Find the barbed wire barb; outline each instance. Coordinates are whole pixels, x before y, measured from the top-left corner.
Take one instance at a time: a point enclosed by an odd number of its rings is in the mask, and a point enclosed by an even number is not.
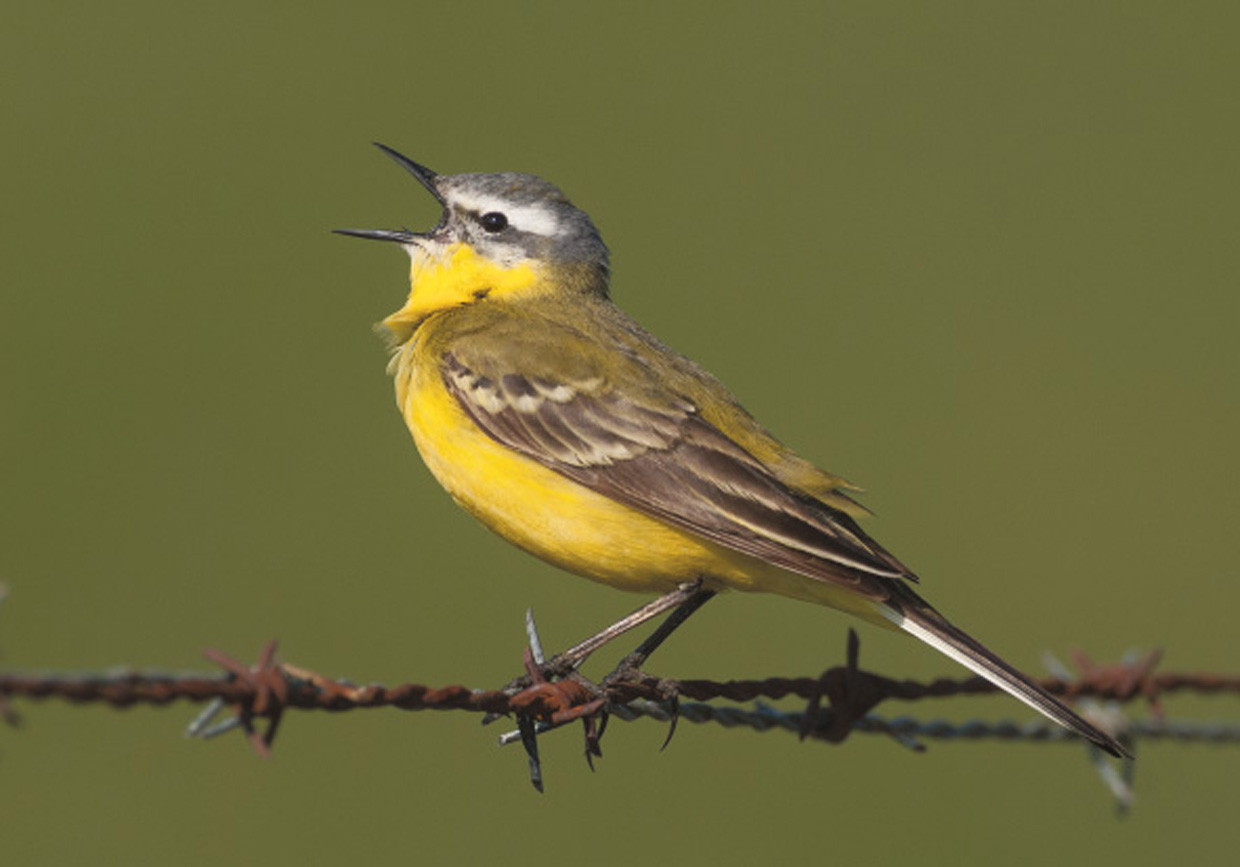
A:
[[[995,687],[978,677],[921,681],[891,679],[860,668],[858,635],[849,630],[845,665],[829,668],[817,677],[773,677],[757,680],[663,679],[633,670],[595,686],[574,670],[557,678],[545,676],[545,659],[532,612],[526,617],[525,687],[477,691],[458,684],[436,688],[412,682],[393,687],[336,680],[278,659],[276,641],[266,643],[251,666],[213,648],[203,652],[221,673],[139,671],[123,668],[88,673],[0,671],[0,715],[12,726],[18,721],[12,701],[59,699],[77,704],[101,703],[120,708],[186,701],[205,705],[186,728],[185,736],[206,739],[240,728],[258,755],[268,757],[285,714],[292,710],[349,711],[392,707],[404,710],[452,710],[479,713],[485,721],[503,716],[515,717],[518,730],[500,736],[499,743],[524,743],[531,783],[541,792],[544,780],[536,739],[550,731],[581,719],[585,732],[585,757],[592,768],[602,753],[600,740],[610,718],[628,721],[649,717],[669,724],[669,739],[680,720],[762,731],[785,730],[803,739],[839,744],[854,732],[885,735],[906,748],[921,752],[925,740],[1071,742],[1075,735],[1044,722],[1021,723],[968,720],[961,722],[878,716],[873,709],[887,701],[913,701],[995,693]],[[1045,690],[1081,704],[1082,713],[1116,733],[1132,750],[1138,741],[1168,741],[1240,745],[1240,724],[1166,718],[1164,698],[1179,691],[1200,694],[1240,693],[1240,676],[1208,672],[1157,672],[1162,653],[1156,650],[1103,666],[1078,651],[1072,657],[1077,673],[1052,658],[1052,675],[1038,681]],[[1132,801],[1132,762],[1116,765],[1096,754],[1094,762],[1122,812]],[[1150,709],[1149,719],[1132,720],[1120,707],[1140,700]],[[793,698],[806,702],[800,711],[779,711],[764,702]],[[215,721],[226,708],[233,712],[227,720]]]

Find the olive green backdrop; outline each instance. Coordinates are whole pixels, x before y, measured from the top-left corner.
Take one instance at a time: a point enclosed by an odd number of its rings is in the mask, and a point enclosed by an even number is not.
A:
[[[868,487],[874,533],[922,574],[929,598],[1018,664],[1039,673],[1044,649],[1113,659],[1130,647],[1165,646],[1169,668],[1234,671],[1240,414],[1237,18],[1230,4],[765,4],[632,4],[606,11],[572,3],[202,4],[6,4],[0,15],[0,577],[12,590],[0,616],[0,666],[201,668],[205,645],[250,658],[273,636],[288,660],[359,681],[500,684],[520,669],[523,609],[532,604],[551,646],[583,636],[641,601],[556,572],[488,535],[452,506],[421,466],[392,402],[383,346],[370,327],[404,300],[407,262],[400,249],[329,235],[333,226],[428,227],[437,217],[431,198],[367,143],[379,139],[444,172],[517,169],[548,176],[594,216],[614,252],[616,299],[664,339],[712,368],[771,429],[812,458]],[[543,740],[548,794],[529,788],[523,756],[467,715],[380,713],[288,717],[271,762],[257,760],[239,736],[204,744],[180,739],[191,708],[116,710],[22,703],[24,730],[0,730],[0,819],[6,864],[398,863],[455,858],[523,863],[658,861],[898,863],[1209,862],[1234,849],[1239,751],[1199,746],[1144,744],[1135,814],[1122,823],[1079,748],[937,743],[923,756],[863,735],[839,748],[686,724],[665,753],[658,724],[614,725],[598,773],[586,769],[576,729]],[[651,666],[680,677],[813,674],[842,659],[846,618],[785,600],[735,596],[713,603]],[[862,664],[901,677],[962,673],[917,642],[863,627]],[[1016,703],[997,699],[911,710],[1028,718]],[[1234,701],[1171,701],[1171,714],[1235,718]]]

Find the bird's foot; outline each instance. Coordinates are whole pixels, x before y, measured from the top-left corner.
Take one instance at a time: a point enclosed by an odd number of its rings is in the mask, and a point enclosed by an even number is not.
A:
[[[624,658],[616,668],[603,679],[602,684],[604,693],[613,705],[627,705],[635,701],[650,701],[662,705],[668,717],[669,728],[661,749],[666,749],[675,732],[680,715],[679,697],[681,690],[680,680],[658,677],[646,673],[638,668],[638,654],[634,653]]]

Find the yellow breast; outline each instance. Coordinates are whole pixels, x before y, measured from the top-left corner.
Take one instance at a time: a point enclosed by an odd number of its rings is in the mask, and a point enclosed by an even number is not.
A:
[[[435,478],[462,507],[511,543],[562,568],[626,590],[663,592],[681,582],[720,571],[721,562],[734,556],[710,542],[696,538],[594,492],[497,443],[476,427],[445,387],[433,359],[419,359],[418,344],[402,348],[396,372],[397,401],[422,457]]]

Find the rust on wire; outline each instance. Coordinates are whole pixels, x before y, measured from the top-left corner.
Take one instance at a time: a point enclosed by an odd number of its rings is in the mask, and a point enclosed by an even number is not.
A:
[[[593,770],[593,759],[602,755],[600,741],[610,716],[628,720],[646,716],[669,723],[669,742],[679,718],[766,731],[778,727],[818,741],[841,743],[854,731],[880,733],[913,750],[922,750],[921,738],[972,740],[984,738],[1065,743],[1075,736],[1039,719],[1029,724],[879,718],[870,712],[886,700],[910,701],[994,693],[997,689],[980,677],[923,681],[891,679],[859,668],[859,638],[850,629],[845,664],[828,669],[818,677],[775,677],[758,680],[668,680],[622,666],[596,686],[572,668],[561,670],[544,660],[530,614],[526,616],[531,646],[525,651],[525,675],[502,689],[476,690],[456,684],[436,688],[414,682],[392,687],[374,684],[360,686],[278,660],[276,641],[266,643],[251,666],[213,648],[203,654],[223,670],[218,674],[145,672],[122,669],[85,673],[0,672],[0,718],[11,725],[19,723],[11,699],[58,699],[76,703],[104,703],[118,708],[188,702],[206,705],[189,727],[186,735],[207,739],[239,727],[260,756],[268,756],[283,717],[288,710],[346,711],[385,708],[483,713],[483,721],[515,715],[519,730],[502,735],[500,743],[522,742],[527,754],[531,784],[541,792],[544,783],[536,736],[580,719],[584,727],[585,758]],[[1205,672],[1157,673],[1162,654],[1157,650],[1137,660],[1101,665],[1079,652],[1073,654],[1077,676],[1057,664],[1060,675],[1039,680],[1041,687],[1068,700],[1091,699],[1109,702],[1089,712],[1108,716],[1108,726],[1131,748],[1137,739],[1170,739],[1221,744],[1240,744],[1240,725],[1164,720],[1160,699],[1172,692],[1240,693],[1240,676]],[[1117,770],[1097,754],[1091,757],[1123,810],[1131,803],[1131,763]],[[1118,711],[1119,704],[1144,700],[1152,710],[1151,719],[1132,721]],[[789,698],[805,701],[803,712],[781,712],[759,701]],[[217,724],[213,718],[227,707],[233,716]],[[751,708],[714,702],[755,703]]]
[[[556,681],[534,676],[529,687],[510,693],[502,690],[474,690],[459,684],[436,688],[412,682],[390,688],[375,684],[359,686],[277,660],[275,641],[264,646],[255,664],[246,665],[215,649],[205,651],[205,656],[225,670],[222,675],[120,671],[80,674],[0,672],[0,714],[15,723],[11,698],[60,699],[76,703],[104,703],[117,707],[217,701],[232,708],[258,751],[266,755],[286,709],[340,711],[393,707],[405,710],[450,710],[531,718],[554,727],[641,700],[666,702],[672,697],[702,702],[720,699],[741,702],[797,697],[809,703],[803,734],[831,742],[842,741],[861,718],[881,702],[891,699],[907,701],[989,693],[995,689],[978,677],[921,682],[887,678],[858,668],[856,636],[850,636],[848,663],[812,677],[717,681],[704,679],[670,681],[639,674],[597,687],[575,674]],[[1097,665],[1080,653],[1074,658],[1082,673],[1074,680],[1053,677],[1040,680],[1042,687],[1071,700],[1086,697],[1122,702],[1142,699],[1156,706],[1162,694],[1183,691],[1206,693],[1240,692],[1240,677],[1210,673],[1155,673],[1159,656],[1156,652],[1132,664]],[[253,726],[259,718],[268,722],[261,734]],[[830,705],[824,712],[818,709],[825,699]]]

